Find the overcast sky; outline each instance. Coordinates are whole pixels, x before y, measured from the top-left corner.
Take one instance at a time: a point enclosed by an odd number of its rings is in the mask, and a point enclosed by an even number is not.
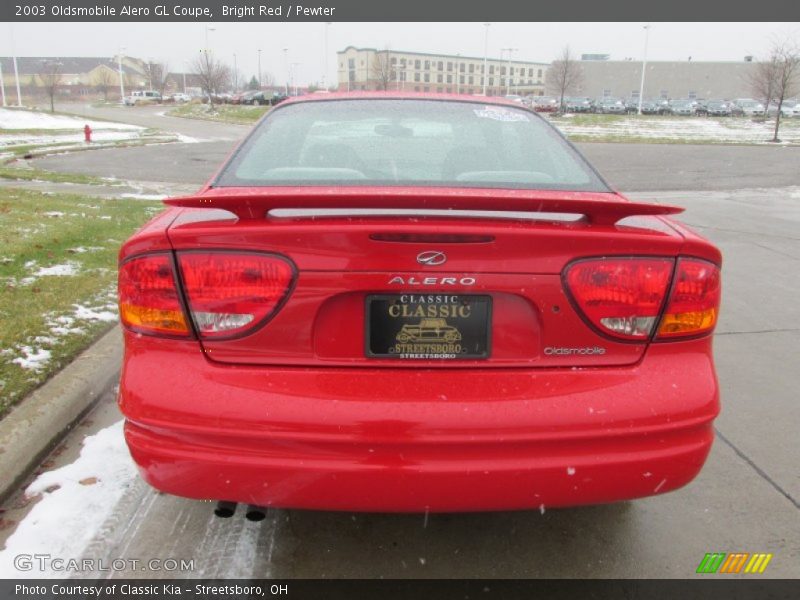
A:
[[[205,24],[195,23],[16,23],[12,29],[17,56],[112,56],[124,45],[128,55],[168,62],[172,71],[184,70],[184,61],[193,59],[204,46]],[[209,46],[213,52],[231,64],[236,53],[240,73],[248,77],[257,71],[257,49],[262,49],[262,70],[271,72],[279,82],[286,80],[283,48],[287,48],[288,63],[301,63],[295,67],[299,84],[320,81],[323,69],[324,23],[235,23],[221,22],[210,25]],[[641,61],[644,49],[644,23],[492,23],[489,29],[489,56],[499,56],[501,48],[518,47],[514,59],[550,62],[566,43],[577,53],[603,53],[620,60],[630,57]],[[800,23],[653,23],[650,29],[648,59],[656,60],[718,60],[739,61],[746,55],[763,56],[775,36],[800,38]],[[328,81],[336,79],[335,51],[350,45],[427,52],[483,56],[484,28],[483,23],[334,23],[328,26]],[[0,56],[11,54],[11,24],[0,24]]]

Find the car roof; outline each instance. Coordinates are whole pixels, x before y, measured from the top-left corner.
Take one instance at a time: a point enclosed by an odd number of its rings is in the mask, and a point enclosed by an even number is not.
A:
[[[409,100],[426,100],[449,101],[498,105],[520,108],[520,103],[498,96],[487,96],[460,94],[413,92],[402,92],[390,91],[386,92],[357,91],[353,92],[335,92],[327,94],[311,94],[290,97],[281,105],[288,105],[297,103],[344,100],[384,100],[388,99]]]

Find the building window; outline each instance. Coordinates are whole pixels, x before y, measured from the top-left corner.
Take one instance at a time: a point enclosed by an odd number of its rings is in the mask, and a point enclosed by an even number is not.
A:
[[[391,65],[396,65],[397,63],[397,59],[396,57],[392,57],[391,60]]]
[[[639,96],[639,90],[632,90],[630,96],[631,99],[634,100],[638,100]]]
[[[538,72],[537,79],[541,79],[542,77],[542,69],[538,69]]]
[[[474,73],[475,69],[475,65],[473,64],[469,64],[469,72],[470,74]]]
[[[611,92],[613,92],[609,89],[604,89],[603,92],[603,97],[606,98],[612,97],[611,96]]]
[[[494,74],[495,70],[495,69],[494,65],[490,65],[489,69],[489,73],[490,75]]]
[[[425,60],[424,64],[424,68],[425,70],[429,70],[430,68],[430,62],[429,60]]]
[[[420,73],[418,72],[417,71],[414,75],[414,80],[415,82],[419,82],[420,80]]]
[[[694,100],[697,98],[697,94],[696,91],[689,91],[688,94],[688,98],[692,100]]]
[[[468,81],[469,85],[473,85],[474,83],[474,78],[473,76],[469,76]]]
[[[448,72],[452,72],[453,68],[453,64],[452,62],[448,62],[447,65],[447,70]]]
[[[416,60],[414,61],[415,69],[417,69],[417,70],[421,68],[421,62],[420,60]]]
[[[407,63],[405,58],[401,58],[400,63],[402,68],[405,68]]]
[[[450,84],[453,82],[453,76],[450,74],[448,74],[447,77],[447,83]]]
[[[465,82],[465,77],[464,75],[460,75],[459,78],[459,82],[462,86]]]
[[[444,62],[442,61],[438,61],[438,70],[441,71],[444,69]]]
[[[528,71],[528,77],[533,77],[534,70],[533,68],[529,68]]]
[[[438,74],[437,77],[437,83],[442,83],[443,81],[443,76],[442,74]]]
[[[660,97],[665,100],[669,98],[668,91],[669,90],[661,90],[660,93]]]
[[[430,82],[430,75],[429,73],[425,73],[424,76],[424,82]]]
[[[459,71],[462,73],[466,72],[465,71],[465,65],[466,64],[462,63],[459,66]]]

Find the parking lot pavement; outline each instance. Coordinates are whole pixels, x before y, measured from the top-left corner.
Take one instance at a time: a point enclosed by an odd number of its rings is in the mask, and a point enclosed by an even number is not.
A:
[[[195,558],[194,571],[170,576],[354,577],[692,577],[705,552],[767,552],[775,554],[764,576],[800,578],[800,481],[797,468],[800,457],[796,429],[800,414],[797,400],[800,378],[796,357],[800,351],[800,280],[796,277],[800,250],[800,187],[733,191],[641,193],[632,197],[675,203],[688,207],[681,219],[697,228],[721,246],[724,256],[724,290],[721,320],[715,344],[724,411],[717,422],[718,437],[706,466],[693,484],[667,495],[614,505],[561,510],[442,515],[390,515],[271,510],[264,521],[253,523],[244,520],[241,507],[233,519],[221,520],[212,516],[212,504],[160,495],[134,479],[85,553],[86,557],[118,558],[176,557]],[[92,418],[95,423],[72,436],[62,457],[74,453],[82,436],[119,418],[113,403],[106,403]],[[21,518],[25,509],[7,511],[6,519]],[[128,571],[114,576],[143,575]]]

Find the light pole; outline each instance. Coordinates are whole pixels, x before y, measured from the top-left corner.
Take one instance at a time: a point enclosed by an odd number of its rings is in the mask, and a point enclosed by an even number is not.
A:
[[[209,110],[212,110],[212,92],[211,87],[212,81],[211,64],[209,42],[209,32],[217,29],[206,24],[204,25],[205,34],[205,44],[204,49],[206,73],[205,76],[208,89],[207,89],[209,105]],[[216,92],[218,90],[212,90]]]
[[[484,23],[485,31],[484,58],[483,62],[482,85],[483,91],[483,95],[486,96],[487,92],[487,71],[488,49],[488,39],[490,23]]]
[[[4,81],[2,70],[2,61],[0,61],[0,94],[2,97],[2,106],[5,107],[7,106]]]
[[[645,37],[644,54],[642,64],[642,70],[640,86],[640,90],[638,106],[638,114],[641,115],[642,111],[643,97],[645,81],[645,76],[647,61],[647,53],[648,47],[650,23],[644,26],[645,33]]]
[[[297,74],[298,68],[302,63],[298,62],[292,62],[291,65],[291,79],[292,87],[294,87],[294,95],[298,97],[298,87]]]
[[[323,32],[323,44],[322,77],[321,81],[322,89],[327,90],[327,70],[328,42],[328,29],[331,24],[330,22],[325,22]]]
[[[127,49],[124,47],[120,47],[118,55],[118,66],[120,89],[120,103],[124,102],[125,95],[124,86],[124,77],[122,63],[122,53]]]
[[[289,94],[289,81],[290,73],[289,75],[288,54],[288,48],[284,48],[282,49],[284,56],[284,65],[286,80],[286,84],[285,91],[287,97]]]
[[[10,36],[12,55],[13,65],[15,78],[15,82],[17,95],[17,106],[22,108],[20,82],[19,77],[17,59],[14,46],[14,37],[13,24],[9,24],[10,28]]]
[[[186,94],[186,70],[189,66],[189,65],[188,61],[182,61],[184,62],[183,83],[183,93]]]
[[[261,54],[262,50],[258,48],[257,54],[258,52],[258,85],[260,91],[262,88],[262,82],[261,61]]]
[[[233,54],[234,64],[234,93],[237,93],[238,89],[238,72],[237,57],[236,53]]]
[[[511,94],[511,57],[512,53],[517,51],[517,48],[505,48],[501,50],[501,57],[503,52],[508,52],[507,72],[506,76],[507,90],[507,95]]]

